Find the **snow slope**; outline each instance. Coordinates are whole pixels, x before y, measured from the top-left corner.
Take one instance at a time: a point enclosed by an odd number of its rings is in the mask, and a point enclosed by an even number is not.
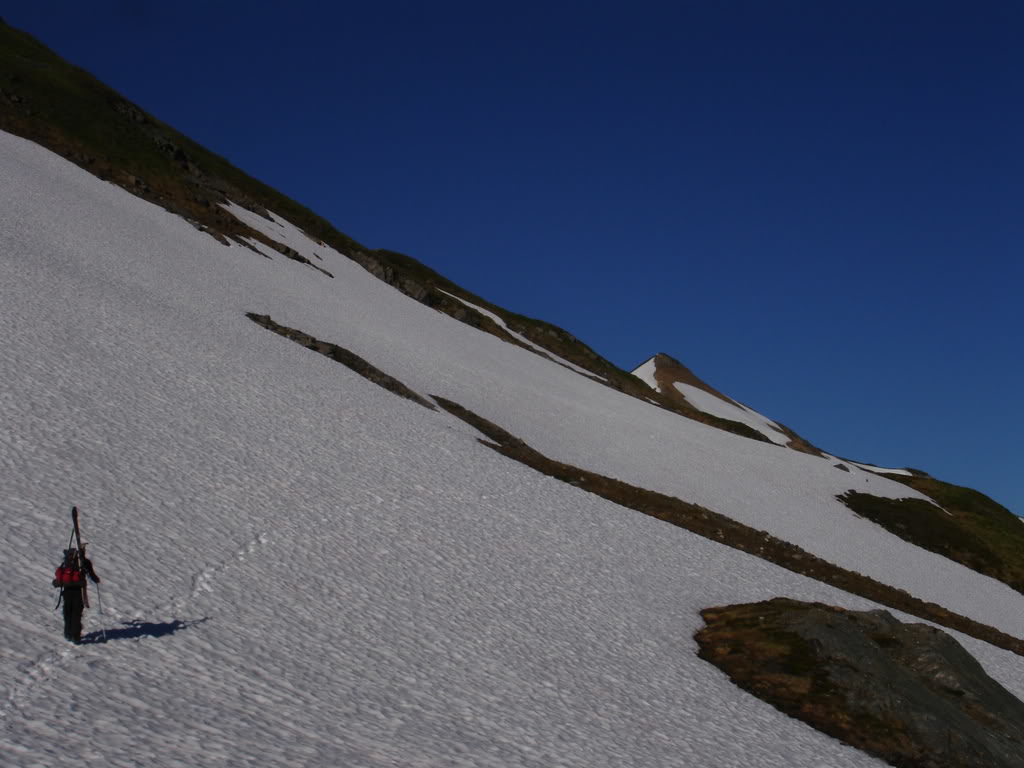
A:
[[[0,606],[0,764],[15,766],[535,766],[675,765],[812,768],[880,765],[735,688],[693,652],[701,607],[784,595],[861,609],[870,603],[622,508],[522,467],[481,446],[469,426],[388,393],[341,366],[252,324],[243,313],[253,311],[351,349],[423,394],[443,394],[481,413],[550,455],[701,503],[1016,634],[1024,634],[1020,596],[856,519],[830,496],[851,486],[891,496],[908,490],[870,472],[841,473],[820,459],[736,437],[668,414],[417,304],[282,222],[255,222],[310,258],[314,247],[336,280],[291,260],[218,244],[185,223],[25,141],[0,133],[0,371],[0,462],[5,588]],[[68,534],[72,503],[81,507],[84,531],[101,578],[102,612],[87,613],[87,630],[107,629],[108,643],[64,644],[48,581]],[[1020,658],[968,638],[960,639],[1017,696],[1024,696]]]

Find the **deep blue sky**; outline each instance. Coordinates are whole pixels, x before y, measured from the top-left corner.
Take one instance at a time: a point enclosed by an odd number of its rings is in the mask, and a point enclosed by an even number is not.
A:
[[[7,2],[1,15],[172,125],[313,209],[364,244],[407,252],[496,304],[561,325],[625,369],[662,350],[680,359],[714,386],[793,428],[831,453],[885,465],[919,467],[943,479],[977,488],[1024,515],[1024,342],[1024,211],[1024,3],[861,0],[646,2],[277,2],[33,2]]]

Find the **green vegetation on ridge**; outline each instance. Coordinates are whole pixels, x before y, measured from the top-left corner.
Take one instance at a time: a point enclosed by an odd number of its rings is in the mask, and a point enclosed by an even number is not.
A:
[[[941,555],[997,580],[1024,594],[1024,523],[1008,510],[981,493],[920,475],[904,476],[888,475],[890,479],[901,482],[933,499],[940,506],[918,499],[887,499],[852,491],[839,497],[854,512],[876,523],[897,536],[918,546]]]

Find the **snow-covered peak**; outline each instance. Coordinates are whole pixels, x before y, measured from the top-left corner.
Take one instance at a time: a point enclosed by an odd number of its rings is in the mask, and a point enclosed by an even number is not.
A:
[[[654,389],[675,399],[681,398],[686,404],[704,413],[748,426],[778,445],[788,445],[792,438],[783,432],[779,425],[753,410],[725,396],[704,382],[678,361],[662,353],[650,358],[631,373]]]
[[[656,391],[660,389],[659,385],[655,376],[657,369],[656,357],[652,357],[631,372],[631,373]]]

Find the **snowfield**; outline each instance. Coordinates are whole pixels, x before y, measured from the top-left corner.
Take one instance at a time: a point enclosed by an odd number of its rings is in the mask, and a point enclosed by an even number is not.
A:
[[[855,608],[878,606],[544,477],[481,446],[470,426],[386,392],[346,368],[250,322],[252,311],[350,349],[423,395],[441,394],[483,415],[552,457],[698,503],[1017,636],[1024,636],[1024,600],[1005,586],[900,541],[833,500],[847,488],[901,497],[913,492],[879,475],[736,436],[669,414],[417,304],[281,220],[268,221],[236,207],[235,213],[333,273],[336,279],[273,253],[221,245],[180,220],[30,143],[0,132],[0,321],[3,325],[0,451],[5,588],[0,606],[0,764],[12,766],[530,766],[713,766],[717,768],[840,768],[882,765],[745,694],[695,654],[700,608],[784,596]],[[66,644],[49,579],[70,532],[70,505],[81,508],[83,531],[102,584],[85,619],[87,633],[106,628],[107,643]],[[1009,653],[958,635],[996,679],[1024,698],[1024,663]]]

